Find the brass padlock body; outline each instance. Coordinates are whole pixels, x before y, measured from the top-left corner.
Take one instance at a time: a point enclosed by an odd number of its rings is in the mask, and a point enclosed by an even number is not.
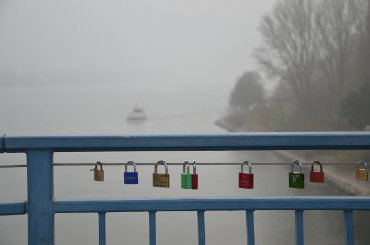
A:
[[[356,168],[356,178],[357,180],[368,181],[368,170],[364,169],[362,169]]]
[[[94,180],[97,181],[104,181],[104,170],[102,170],[94,169]]]
[[[155,166],[153,176],[153,187],[160,187],[169,188],[170,186],[170,180],[168,172],[168,166],[166,162],[162,160],[159,160]],[[165,174],[161,174],[157,173],[157,170],[158,164],[163,164],[165,167]]]
[[[104,172],[101,162],[97,162],[95,165],[95,168],[93,169],[94,171],[94,180],[97,181],[104,181]],[[98,169],[98,165],[100,166],[100,170]]]
[[[170,177],[168,173],[166,174],[153,173],[153,187],[160,187],[169,188],[170,186]]]

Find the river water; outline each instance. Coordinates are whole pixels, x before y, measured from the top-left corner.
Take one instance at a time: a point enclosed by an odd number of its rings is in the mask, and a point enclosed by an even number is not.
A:
[[[153,133],[157,134],[180,133],[192,134],[205,133],[224,133],[225,131],[214,124],[215,120],[222,116],[227,101],[228,91],[211,87],[207,91],[203,85],[198,89],[185,85],[179,88],[175,85],[155,86],[149,83],[95,84],[87,86],[82,84],[53,86],[33,86],[3,87],[0,91],[0,112],[1,118],[0,129],[1,134],[67,134],[71,135],[92,134],[142,134]],[[255,188],[251,190],[239,189],[237,185],[240,166],[198,166],[197,171],[199,175],[199,190],[184,190],[180,188],[180,180],[181,166],[170,166],[171,188],[153,188],[152,183],[153,166],[138,166],[139,178],[139,185],[123,185],[123,166],[105,166],[105,182],[94,182],[91,167],[54,167],[55,198],[119,198],[142,197],[234,197],[257,196],[330,196],[347,195],[327,184],[317,184],[306,182],[306,188],[302,190],[288,188],[288,166],[253,166],[255,177]],[[223,152],[119,152],[97,153],[54,153],[54,162],[126,162],[130,160],[137,162],[155,162],[162,159],[168,162],[181,162],[185,160],[201,162],[241,162],[246,159],[252,162],[275,162],[290,161],[294,159],[284,159],[269,151],[227,151]],[[255,211],[256,244],[266,245],[271,244],[295,245],[294,222],[294,211]],[[157,212],[157,244],[170,245],[197,244],[197,224],[196,212]],[[98,244],[98,214],[55,214],[55,244]],[[245,213],[240,211],[206,212],[206,244],[246,244]],[[343,231],[343,216],[341,211],[305,211],[305,244],[337,245],[344,244]],[[148,213],[107,213],[107,244],[148,244]],[[26,168],[12,168],[0,170],[1,201],[26,200]],[[0,216],[0,244],[27,244],[27,216]],[[368,212],[355,212],[355,225],[356,245],[369,244],[370,240],[367,230],[369,217]],[[128,124],[124,118],[136,103],[143,105],[147,113],[148,120],[139,124]],[[26,159],[24,154],[1,154],[0,164],[24,164]]]

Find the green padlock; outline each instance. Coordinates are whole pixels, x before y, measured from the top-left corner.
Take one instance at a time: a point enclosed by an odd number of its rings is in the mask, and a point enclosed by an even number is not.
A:
[[[291,171],[289,174],[289,187],[292,188],[298,188],[303,189],[304,187],[304,173],[302,173],[302,165],[300,161],[296,160],[292,163],[291,167]],[[299,164],[300,168],[300,172],[293,172],[293,168],[295,164]]]
[[[192,174],[190,174],[190,170],[189,169],[190,167],[188,161],[184,161],[183,168],[183,173],[181,173],[181,188],[184,189],[192,189]],[[187,168],[186,172],[185,170],[185,164]]]

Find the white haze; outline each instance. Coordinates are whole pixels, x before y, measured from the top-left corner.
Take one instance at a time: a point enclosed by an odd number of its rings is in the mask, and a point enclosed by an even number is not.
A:
[[[162,0],[158,1],[139,0],[131,1],[105,0],[65,0],[61,1],[39,0],[28,1],[22,0],[1,0],[0,5],[0,73],[8,72],[30,74],[40,82],[54,83],[99,82],[146,82],[151,81],[153,86],[160,86],[169,91],[188,91],[199,89],[205,94],[216,91],[226,99],[236,80],[244,71],[258,68],[252,56],[253,49],[259,46],[261,38],[257,30],[262,16],[271,10],[275,0],[243,0],[221,1],[210,0],[198,1],[193,0],[181,1]],[[32,78],[28,84],[32,85]]]

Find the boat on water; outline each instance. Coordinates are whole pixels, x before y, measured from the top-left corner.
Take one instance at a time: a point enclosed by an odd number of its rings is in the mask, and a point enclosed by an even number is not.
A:
[[[129,114],[127,118],[127,121],[130,122],[140,122],[146,120],[147,118],[145,113],[143,107],[139,106],[135,106],[131,112]]]

